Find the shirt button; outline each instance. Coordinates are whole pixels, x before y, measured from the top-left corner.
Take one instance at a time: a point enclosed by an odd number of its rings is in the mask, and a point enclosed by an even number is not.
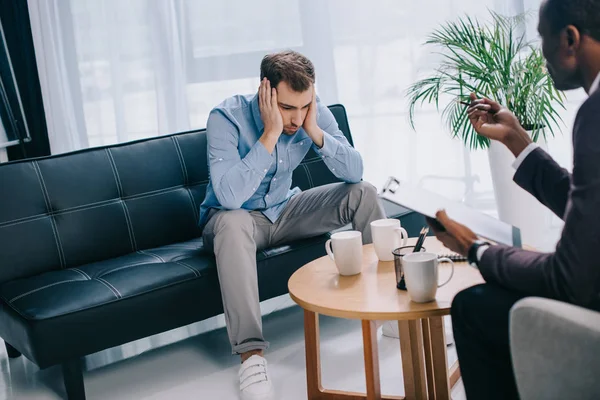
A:
[[[255,189],[257,188],[252,188],[253,191],[257,190]]]
[[[278,178],[273,178],[273,181],[276,181],[277,179]]]
[[[224,159],[220,158],[219,157],[218,161],[222,161]]]
[[[280,158],[279,163],[283,163],[283,160],[281,159]]]
[[[270,196],[268,194],[264,197],[268,198]]]
[[[265,174],[268,170],[266,169],[264,169]]]
[[[335,171],[335,168],[332,168],[332,171]]]
[[[323,160],[325,157],[326,156],[322,156]]]

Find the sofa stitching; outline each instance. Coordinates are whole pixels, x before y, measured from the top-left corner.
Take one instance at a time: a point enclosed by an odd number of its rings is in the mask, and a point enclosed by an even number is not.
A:
[[[93,280],[96,280],[108,287],[113,293],[118,298],[122,298],[122,296],[118,290],[111,284],[107,281],[102,278],[98,277],[97,277]]]
[[[122,184],[114,158],[109,148],[107,148],[106,153],[109,160],[117,188],[119,197],[119,201],[122,207],[126,221],[130,238],[130,242],[131,246],[134,252],[137,247],[132,225],[127,207],[123,199],[123,189]]]
[[[173,262],[184,267],[192,271],[196,277],[200,277],[201,275],[199,271],[188,264],[185,263],[180,261],[175,261]]]
[[[58,232],[56,225],[56,222],[52,213],[51,204],[48,191],[42,174],[37,161],[34,161],[32,164],[36,173],[43,192],[43,194],[47,209],[47,212],[50,217],[51,226],[52,228],[58,252],[61,268],[64,268],[66,263],[62,245]]]
[[[184,187],[185,187],[191,202],[192,207],[195,219],[198,220],[199,218],[199,211],[192,193],[189,186],[189,176],[187,166],[184,158],[178,141],[176,137],[172,137],[173,141],[175,145],[178,156],[184,177]]]
[[[133,226],[129,212],[127,205],[125,201],[120,201],[121,205],[123,209],[126,220],[128,227],[129,234],[132,247],[134,251],[137,249],[137,244],[133,228]]]
[[[88,274],[81,270],[77,268],[69,268],[73,271],[78,273],[88,280],[91,280],[91,278]]]
[[[119,198],[122,198],[123,196],[122,184],[119,177],[115,161],[114,160],[113,156],[109,148],[107,148],[106,151],[110,163],[113,174],[117,187]]]
[[[188,172],[186,167],[184,163],[183,155],[182,154],[181,149],[176,138],[172,137],[172,140],[174,144],[178,157],[182,171],[182,172],[184,179],[184,185],[187,185],[188,181]]]
[[[150,252],[146,250],[139,250],[138,252],[139,254],[148,255],[157,259],[164,263],[167,262],[162,257],[156,254]]]
[[[82,281],[78,280],[70,279],[72,280],[68,280],[57,282],[40,287],[21,294],[16,296],[8,301],[8,302],[12,304],[13,302],[18,300],[24,297],[37,292],[48,288],[54,286],[65,283],[74,282],[80,282]]]
[[[72,311],[56,315],[45,319],[57,318],[66,315],[90,309],[107,305],[121,300],[117,297],[116,299],[99,304],[84,307],[73,310]],[[149,289],[135,294],[130,296],[124,297],[127,298],[146,294],[154,291],[163,289],[172,286],[184,283],[192,280],[197,278],[189,278],[183,280],[169,283],[165,285]],[[31,320],[35,320],[34,317],[25,313],[20,309],[16,307],[11,303],[8,303],[15,312],[22,316],[26,319]]]
[[[112,199],[103,201],[53,211],[42,214],[38,214],[33,216],[25,217],[0,223],[0,228],[7,227],[33,221],[60,215],[67,214],[79,211],[86,211],[86,210],[119,203],[123,200],[121,199]],[[176,191],[180,189],[185,189],[185,187],[181,185],[178,186],[140,194],[123,197],[123,199],[130,200],[134,200],[146,198],[168,193]],[[204,182],[192,184],[189,186],[196,186],[204,184]]]
[[[110,274],[114,272],[121,271],[121,270],[133,267],[143,265],[156,264],[158,263],[153,263],[144,262],[140,263],[136,263],[127,265],[112,269],[103,273],[96,278],[101,278],[106,275]]]
[[[306,165],[304,163],[303,166],[306,172],[309,182],[309,183],[311,186],[311,188],[315,188],[310,171]]]

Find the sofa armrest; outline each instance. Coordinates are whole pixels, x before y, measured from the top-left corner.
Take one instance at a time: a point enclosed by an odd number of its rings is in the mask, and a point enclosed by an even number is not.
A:
[[[600,313],[569,304],[541,298],[527,298],[518,302],[511,311],[510,320],[510,340],[512,359],[519,393],[522,400],[545,399],[600,399],[600,380],[598,376],[600,369]]]

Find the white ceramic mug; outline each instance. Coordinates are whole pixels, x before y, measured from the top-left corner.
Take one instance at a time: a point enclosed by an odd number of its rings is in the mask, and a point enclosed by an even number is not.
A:
[[[335,263],[340,274],[346,276],[355,275],[361,272],[362,268],[363,254],[362,234],[358,231],[343,231],[334,233],[325,245],[326,250],[329,256]]]
[[[444,286],[452,279],[454,272],[454,264],[449,258],[440,258],[434,253],[421,252],[408,254],[403,256],[402,261],[406,286],[410,299],[415,302],[420,303],[430,302],[435,300],[438,287]],[[438,263],[447,262],[451,264],[452,268],[450,276],[444,283],[438,285],[439,273]]]
[[[406,230],[401,227],[401,222],[397,219],[382,219],[371,222],[371,227],[373,242],[377,256],[380,261],[393,261],[394,259],[393,250],[400,247],[406,246],[408,235]]]

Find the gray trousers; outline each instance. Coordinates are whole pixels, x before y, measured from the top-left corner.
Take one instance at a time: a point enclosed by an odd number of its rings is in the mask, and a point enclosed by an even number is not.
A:
[[[372,243],[370,222],[386,217],[378,198],[376,189],[368,183],[361,182],[356,184],[337,183],[318,187],[293,196],[276,222],[272,224],[260,211],[234,210],[215,210],[204,228],[203,235],[205,247],[215,253],[227,329],[234,355],[254,350],[265,350],[269,344],[264,340],[262,332],[262,321],[259,300],[256,257],[256,251],[296,240],[323,234],[352,223],[353,229],[363,232],[363,243]]]

